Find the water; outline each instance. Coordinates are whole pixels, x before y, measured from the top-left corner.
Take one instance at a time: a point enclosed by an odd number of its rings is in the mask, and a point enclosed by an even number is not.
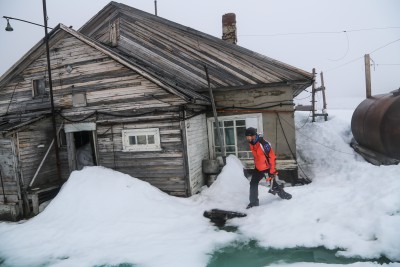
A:
[[[232,244],[213,253],[210,261],[207,267],[244,267],[256,267],[267,266],[271,264],[284,263],[294,263],[303,262],[318,263],[341,264],[348,264],[363,261],[372,261],[381,263],[388,263],[391,261],[384,257],[379,258],[381,259],[368,260],[364,260],[356,258],[346,258],[335,255],[339,250],[329,250],[323,247],[311,248],[291,248],[279,250],[280,249],[267,249],[259,246],[256,241],[251,241],[249,242],[235,242]]]
[[[384,256],[378,259],[365,260],[356,258],[345,258],[337,255],[338,250],[329,250],[323,247],[311,248],[305,248],[301,247],[297,248],[277,249],[265,248],[258,245],[257,241],[252,240],[248,242],[234,242],[228,246],[227,246],[212,253],[207,267],[260,267],[267,266],[271,264],[284,263],[290,264],[291,263],[305,262],[316,263],[339,264],[349,264],[362,261],[370,261],[377,262],[381,264],[392,262]],[[108,264],[93,266],[94,267],[133,267],[137,265],[129,263],[123,263],[116,265],[108,265]],[[235,231],[235,228],[224,227],[229,231]],[[0,267],[4,261],[0,257]],[[191,266],[189,262],[187,266]],[[41,266],[48,266],[45,264]]]

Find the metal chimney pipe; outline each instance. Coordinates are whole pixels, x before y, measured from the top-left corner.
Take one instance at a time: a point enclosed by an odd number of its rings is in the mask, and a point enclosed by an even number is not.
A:
[[[222,16],[222,30],[223,34],[222,35],[222,39],[230,43],[235,44],[237,43],[237,39],[236,22],[236,17],[235,13],[227,13]]]

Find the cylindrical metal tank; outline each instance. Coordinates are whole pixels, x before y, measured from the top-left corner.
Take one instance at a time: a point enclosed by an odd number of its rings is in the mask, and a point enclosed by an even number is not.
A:
[[[396,159],[400,159],[400,88],[388,94],[375,95],[362,101],[354,111],[351,122],[351,127],[354,138],[360,145],[385,155]]]

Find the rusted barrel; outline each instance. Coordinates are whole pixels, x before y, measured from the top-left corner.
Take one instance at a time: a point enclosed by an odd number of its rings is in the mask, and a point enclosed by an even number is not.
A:
[[[361,145],[372,150],[379,152],[385,155],[396,159],[400,159],[400,88],[388,94],[375,95],[362,101],[354,111],[351,122],[351,127],[353,135],[356,141]]]

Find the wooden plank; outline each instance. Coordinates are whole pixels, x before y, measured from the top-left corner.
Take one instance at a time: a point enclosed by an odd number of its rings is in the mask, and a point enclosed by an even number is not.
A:
[[[313,110],[313,106],[311,105],[298,105],[295,107],[295,111],[311,111]]]

